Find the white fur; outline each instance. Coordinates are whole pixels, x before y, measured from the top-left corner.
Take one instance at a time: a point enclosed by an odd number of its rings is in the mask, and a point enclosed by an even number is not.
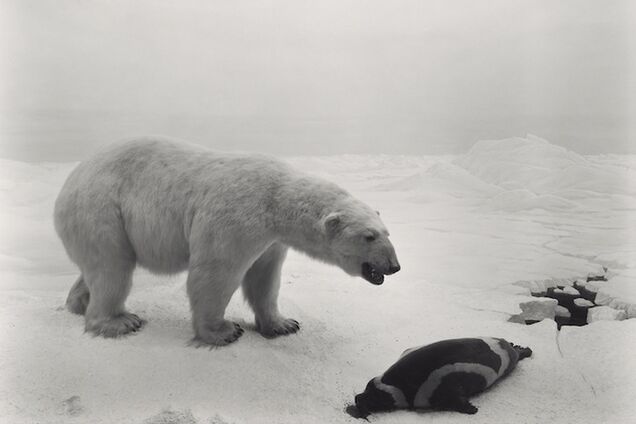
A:
[[[397,260],[386,229],[376,212],[334,184],[299,172],[275,159],[261,155],[218,153],[201,148],[160,139],[141,139],[112,147],[83,162],[73,171],[59,194],[55,207],[55,227],[71,259],[80,267],[81,275],[66,301],[75,313],[85,313],[87,330],[108,336],[114,336],[138,329],[144,322],[124,309],[124,303],[130,289],[132,272],[137,264],[157,273],[174,273],[188,269],[187,287],[192,309],[195,339],[204,344],[222,345],[236,340],[242,332],[238,326],[224,319],[225,308],[235,290],[242,284],[247,300],[256,314],[257,328],[267,337],[297,331],[298,323],[280,316],[277,307],[280,271],[288,247],[295,248],[315,258],[338,266],[352,275],[360,275],[362,262],[369,262],[384,273]],[[378,237],[372,243],[365,239],[370,233]]]

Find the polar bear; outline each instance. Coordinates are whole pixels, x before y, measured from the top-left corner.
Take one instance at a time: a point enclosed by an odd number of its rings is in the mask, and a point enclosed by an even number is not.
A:
[[[114,337],[139,330],[146,321],[126,310],[124,304],[131,288],[131,276],[137,264],[155,273],[176,273],[188,269],[187,290],[191,307],[195,343],[216,346],[226,345],[238,339],[243,332],[241,326],[224,319],[226,305],[240,285],[255,315],[257,331],[266,337],[290,334],[299,330],[299,322],[280,315],[277,304],[282,264],[289,246],[314,258],[338,266],[350,275],[361,276],[373,284],[382,284],[385,275],[396,273],[400,268],[388,231],[376,212],[335,184],[305,174],[274,158],[253,154],[221,153],[164,138],[143,138],[112,146],[78,165],[69,176],[56,200],[54,215],[55,228],[71,260],[79,267],[81,274],[68,295],[67,306],[72,312],[85,315],[85,329],[97,335]]]

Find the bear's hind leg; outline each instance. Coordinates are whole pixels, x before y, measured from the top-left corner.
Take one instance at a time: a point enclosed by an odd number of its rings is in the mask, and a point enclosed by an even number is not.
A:
[[[90,296],[89,290],[84,281],[83,275],[80,275],[79,277],[72,287],[69,293],[66,301],[66,305],[69,311],[75,314],[84,315],[86,311],[87,306],[89,302]]]
[[[277,302],[280,285],[281,270],[283,262],[286,256],[287,247],[279,243],[274,243],[257,259],[247,272],[243,279],[242,285],[244,296],[254,311],[256,319],[256,328],[264,337],[271,338],[297,332],[300,324],[296,320],[283,317],[279,312]]]
[[[137,331],[146,323],[140,317],[125,310],[124,303],[129,293],[131,285],[131,279],[134,263],[120,263],[118,264],[102,264],[100,269],[84,273],[84,279],[90,293],[89,301],[87,306],[85,315],[86,331],[105,337],[116,337]]]

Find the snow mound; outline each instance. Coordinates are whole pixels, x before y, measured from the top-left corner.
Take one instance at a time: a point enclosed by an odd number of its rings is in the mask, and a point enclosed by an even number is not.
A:
[[[500,140],[478,141],[467,154],[457,158],[454,163],[485,182],[510,190],[528,190],[536,194],[552,194],[564,197],[563,193],[570,193],[579,190],[595,193],[632,195],[636,194],[635,186],[629,183],[636,175],[631,167],[603,166],[592,162],[580,155],[535,136],[529,135],[525,138],[518,137]]]
[[[350,177],[359,176],[359,181],[366,180],[370,182],[366,188],[379,192],[416,193],[409,200],[465,200],[480,205],[487,211],[517,212],[540,209],[560,213],[578,211],[583,207],[593,210],[603,210],[609,202],[621,209],[636,209],[636,185],[630,182],[636,180],[636,170],[632,161],[616,157],[583,156],[535,136],[530,135],[499,140],[478,141],[466,154],[434,161],[429,157],[413,157],[409,158],[384,156],[371,157],[348,155],[335,158],[311,158],[296,159],[296,164],[328,177],[338,172],[346,172]]]
[[[144,424],[197,424],[197,421],[194,417],[192,413],[189,409],[175,411],[170,409],[166,409],[160,413],[149,418],[144,421]]]
[[[451,163],[439,162],[432,165],[426,169],[386,183],[378,184],[375,188],[380,191],[411,191],[415,190],[440,191],[455,196],[492,196],[502,192],[501,188],[486,182],[472,175],[466,170]]]
[[[300,169],[313,171],[317,170],[330,171],[335,171],[348,173],[364,171],[366,173],[379,170],[383,171],[387,169],[398,168],[408,168],[419,167],[423,164],[429,164],[437,162],[440,156],[420,156],[388,155],[384,154],[376,155],[368,155],[344,154],[333,156],[300,156],[288,157],[286,160],[294,166]]]
[[[51,220],[55,198],[65,179],[76,163],[29,163],[0,159],[0,232],[2,239],[0,246],[0,271],[9,269],[24,272],[39,272],[44,270],[57,273],[62,272],[67,259],[55,234]]]

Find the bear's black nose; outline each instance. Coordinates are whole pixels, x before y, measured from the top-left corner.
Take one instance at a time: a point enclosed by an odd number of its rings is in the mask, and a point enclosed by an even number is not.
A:
[[[388,270],[388,274],[393,274],[399,271],[401,268],[399,264],[394,264],[396,265],[391,265]]]

